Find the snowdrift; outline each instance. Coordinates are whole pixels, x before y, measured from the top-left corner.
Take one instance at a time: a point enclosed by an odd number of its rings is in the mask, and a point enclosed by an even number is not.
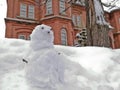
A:
[[[100,47],[71,47],[65,46],[53,45],[53,32],[51,31],[51,27],[44,25],[38,25],[33,31],[31,35],[31,40],[29,41],[20,40],[12,39],[0,39],[0,46],[1,44],[0,51],[0,90],[120,90],[120,51],[119,49],[113,50],[108,48]]]
[[[63,89],[63,90],[67,89],[68,90],[74,90],[74,89],[78,90],[82,89],[83,90],[120,90],[120,64],[119,60],[120,56],[120,51],[119,49],[113,50],[108,48],[100,47],[73,47],[61,46],[55,45],[55,47],[56,51],[62,55],[64,55],[62,57],[60,56],[59,58],[66,58],[65,62],[65,64],[64,68],[66,68],[64,72],[64,82],[60,84],[57,83],[60,83],[58,82],[55,83],[58,84],[57,90]],[[12,39],[1,39],[0,42],[1,47],[0,48],[0,89],[3,90],[29,90],[29,85],[27,82],[26,76],[26,72],[25,70],[27,66],[27,63],[23,62],[22,59],[25,58],[28,54],[29,48],[30,50],[29,44],[30,42],[28,41]],[[54,57],[54,56],[50,58],[48,59],[53,59]],[[47,89],[49,88],[46,85]],[[39,52],[40,54],[41,56],[41,52]],[[45,69],[45,71],[43,70],[45,73],[46,71]],[[29,53],[33,53],[31,52],[29,52]],[[56,62],[53,63],[56,64]],[[40,71],[35,71],[38,72]]]

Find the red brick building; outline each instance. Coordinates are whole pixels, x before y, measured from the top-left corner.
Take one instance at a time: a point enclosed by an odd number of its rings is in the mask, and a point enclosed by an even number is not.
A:
[[[112,10],[109,14],[108,12],[108,17],[106,18],[108,18],[110,23],[113,27],[113,32],[114,44],[115,48],[120,48],[120,8],[118,9],[116,9]]]
[[[41,24],[45,24],[51,26],[53,29],[55,40],[54,38],[54,43],[57,44],[67,45],[71,46],[75,45],[75,39],[76,33],[86,28],[86,13],[85,9],[84,4],[83,2],[77,2],[71,5],[70,3],[66,3],[65,0],[48,0],[46,4],[44,4],[43,0],[7,0],[7,17],[5,18],[6,28],[6,38],[14,38],[27,39],[31,38],[29,37],[32,31],[35,26]],[[115,47],[118,48],[120,47],[120,10],[116,10],[109,13],[107,13],[107,18],[108,20],[114,28],[116,30],[113,30],[114,42]]]

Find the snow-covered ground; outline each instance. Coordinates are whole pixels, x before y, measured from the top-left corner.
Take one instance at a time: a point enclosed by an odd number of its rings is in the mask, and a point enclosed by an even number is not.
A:
[[[0,39],[0,90],[120,90],[120,49],[115,49],[113,50],[108,48],[100,47],[71,47],[65,46],[53,45],[53,34],[50,27],[44,25],[36,27],[34,31],[31,36],[31,41],[20,40],[16,39]]]

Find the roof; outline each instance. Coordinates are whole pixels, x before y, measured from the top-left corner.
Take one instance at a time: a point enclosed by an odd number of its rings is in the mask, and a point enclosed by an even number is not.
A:
[[[110,11],[111,13],[116,11],[120,11],[120,7],[115,7],[117,8],[114,8]]]
[[[111,8],[112,9],[106,8],[104,7],[105,12],[111,13],[116,11],[120,11],[120,7],[116,7],[118,6]]]

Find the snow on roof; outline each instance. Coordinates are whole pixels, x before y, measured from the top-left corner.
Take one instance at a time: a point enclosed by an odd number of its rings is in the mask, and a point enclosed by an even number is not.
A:
[[[109,10],[109,12],[111,12],[119,10],[120,12],[120,7],[115,7]]]
[[[75,4],[79,4],[80,5],[85,6],[85,0],[76,0]]]
[[[96,20],[98,24],[103,25],[107,25],[107,23],[104,17],[104,11],[99,0],[94,0],[94,4],[96,16]]]

